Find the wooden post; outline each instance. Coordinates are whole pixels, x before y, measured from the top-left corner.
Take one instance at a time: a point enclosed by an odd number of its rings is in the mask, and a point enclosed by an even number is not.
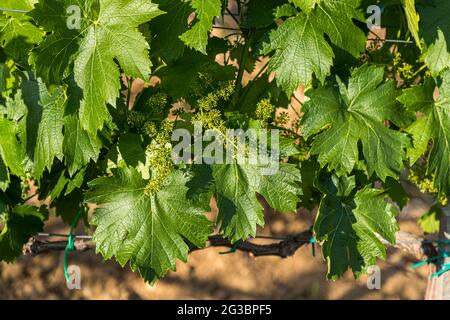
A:
[[[429,279],[425,299],[428,300],[450,300],[450,271],[440,276]],[[442,213],[440,221],[440,239],[450,240],[450,204],[442,208]],[[441,247],[446,251],[450,252],[450,244],[441,244]],[[446,259],[441,259],[440,263],[450,264],[450,258],[444,258]],[[436,271],[436,268],[430,264],[430,274]]]

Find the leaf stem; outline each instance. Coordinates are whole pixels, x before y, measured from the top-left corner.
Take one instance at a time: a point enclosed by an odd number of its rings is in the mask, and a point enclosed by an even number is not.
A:
[[[35,193],[32,195],[22,200],[22,203],[24,203],[30,200],[39,194],[38,192],[36,193]]]
[[[213,27],[214,29],[223,30],[238,31],[240,31],[240,29],[238,28],[229,27],[217,26],[214,25]]]
[[[240,23],[240,22],[231,11],[227,8],[225,9],[227,12],[232,18],[236,23],[239,27]]]
[[[269,59],[259,71],[249,84],[248,84],[244,90],[244,92],[242,96],[242,100],[244,100],[250,90],[254,85],[256,80],[263,74],[269,63]]]
[[[239,99],[240,94],[242,90],[242,82],[245,70],[246,62],[247,64],[248,53],[250,45],[250,42],[245,34],[244,33],[245,44],[239,60],[239,68],[237,77],[236,82],[236,88],[233,96],[231,102],[233,110],[236,106]],[[248,35],[249,37],[251,33],[251,30]]]
[[[127,104],[127,109],[131,108],[130,107],[130,103],[132,91],[133,78],[131,76],[128,80],[128,84],[127,97],[127,101],[126,106]]]
[[[293,134],[297,138],[299,138],[304,141],[304,137],[299,134],[293,130],[283,127],[274,125],[270,125],[275,129],[277,129],[282,130],[289,133]]]

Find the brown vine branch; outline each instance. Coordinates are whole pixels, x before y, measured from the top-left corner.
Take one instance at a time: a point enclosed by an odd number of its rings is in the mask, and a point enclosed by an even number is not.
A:
[[[296,251],[304,245],[309,244],[312,235],[310,229],[297,234],[286,236],[282,241],[266,244],[258,244],[251,241],[253,240],[242,241],[232,244],[229,240],[224,238],[220,235],[215,235],[209,236],[207,244],[205,248],[215,247],[224,247],[249,253],[254,257],[263,256],[278,256],[282,258],[286,258],[294,255]],[[431,243],[415,235],[405,232],[399,231],[397,235],[396,243],[393,247],[400,249],[409,253],[420,260],[437,255],[436,247]],[[64,251],[67,245],[67,241],[44,241],[34,237],[23,247],[23,254],[35,256],[41,254],[51,252]],[[75,251],[84,252],[95,248],[94,242],[90,240],[82,239],[74,241]],[[203,249],[203,248],[191,248],[191,252]],[[383,240],[386,245],[390,245],[388,242]]]
[[[68,243],[67,241],[46,241],[40,240],[34,237],[29,240],[27,244],[24,245],[23,250],[23,255],[29,255],[34,256],[42,254],[51,252],[64,251]],[[74,251],[78,251],[82,252],[90,250],[95,248],[95,243],[90,240],[75,240],[74,243]]]
[[[310,243],[312,232],[309,230],[294,235],[288,236],[282,241],[269,244],[257,244],[250,241],[242,241],[232,244],[229,240],[225,239],[220,235],[214,235],[209,237],[207,247],[227,247],[231,249],[251,253],[254,257],[263,256],[278,256],[284,258],[294,255],[297,250],[304,245]],[[200,250],[199,248],[195,248],[190,251]]]

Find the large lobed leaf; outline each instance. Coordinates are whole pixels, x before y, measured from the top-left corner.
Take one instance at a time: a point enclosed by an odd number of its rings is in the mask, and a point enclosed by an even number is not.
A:
[[[184,52],[185,46],[184,42],[178,37],[188,30],[188,19],[192,11],[192,9],[188,2],[177,0],[155,0],[154,2],[158,4],[160,9],[167,13],[154,19],[150,23],[151,29],[154,36],[151,43],[152,43],[153,52],[159,54],[167,62],[175,60],[182,56]]]
[[[195,186],[190,189],[192,194],[210,192],[215,195],[219,211],[217,222],[225,236],[234,242],[256,235],[257,226],[264,226],[264,217],[262,207],[257,197],[257,193],[263,196],[271,207],[282,212],[295,212],[301,191],[298,185],[301,179],[299,170],[292,164],[280,164],[278,169],[273,168],[272,174],[266,174],[269,167],[265,165],[236,164],[217,164],[209,166],[203,165],[198,169],[190,186]],[[209,199],[202,198],[209,203]]]
[[[181,172],[174,172],[169,179],[165,187],[153,195],[148,195],[144,192],[148,181],[143,180],[141,174],[136,169],[128,167],[114,170],[111,177],[98,178],[89,183],[91,190],[86,196],[87,201],[95,203],[100,206],[95,211],[90,223],[97,226],[94,235],[96,250],[102,254],[105,259],[111,259],[114,255],[116,259],[122,266],[129,262],[133,270],[138,269],[147,281],[152,282],[166,274],[170,270],[175,270],[175,263],[178,258],[186,262],[190,244],[201,247],[205,245],[208,236],[211,231],[209,222],[203,214],[203,210],[195,205],[186,198],[187,187],[185,187],[186,179]]]
[[[397,178],[403,165],[405,157],[405,149],[411,144],[406,134],[387,128],[383,122],[391,119],[396,125],[401,125],[400,117],[401,107],[396,101],[398,94],[393,81],[382,83],[385,70],[381,67],[365,65],[353,71],[347,87],[338,81],[340,86],[327,86],[306,92],[310,99],[303,107],[305,114],[302,120],[304,133],[307,138],[318,133],[312,144],[311,153],[319,156],[318,160],[322,166],[328,165],[329,169],[334,169],[340,174],[350,173],[354,168],[359,158],[358,142],[362,141],[362,150],[369,177],[375,172],[380,179],[384,180],[389,176]]]
[[[394,245],[395,237],[398,227],[395,217],[395,211],[392,206],[384,201],[386,196],[382,190],[372,189],[368,186],[359,191],[355,191],[355,177],[330,175],[326,174],[318,177],[317,187],[324,195],[321,201],[314,227],[317,240],[321,242],[323,254],[328,263],[328,271],[327,278],[335,280],[341,276],[350,266],[356,278],[367,271],[368,267],[375,265],[377,258],[386,258],[386,249],[377,234]]]
[[[65,91],[60,87],[53,88],[52,92],[48,91],[45,85],[40,80],[29,80],[23,79],[21,89],[16,93],[15,98],[6,100],[6,117],[0,120],[3,130],[0,130],[0,152],[6,165],[10,168],[11,172],[19,176],[24,176],[26,172],[31,172],[39,181],[45,169],[50,169],[55,158],[62,160],[63,156],[63,116],[66,104]]]
[[[448,46],[450,42],[450,25],[448,17],[450,14],[450,2],[445,0],[436,0],[429,3],[425,3],[424,6],[419,6],[420,18],[420,35],[422,36],[427,47],[425,54],[425,62],[429,68],[433,76],[436,77],[443,71],[450,67],[450,52]]]
[[[287,19],[281,26],[270,32],[268,41],[264,43],[261,53],[265,55],[274,52],[269,64],[269,70],[276,73],[277,82],[289,96],[302,84],[307,85],[313,78],[313,73],[322,83],[330,71],[333,61],[334,54],[332,48],[326,39],[325,34],[329,37],[332,43],[357,57],[364,49],[366,38],[362,30],[355,25],[352,20],[362,18],[358,12],[359,0],[324,0],[308,11],[303,11],[295,16]],[[313,6],[315,1],[291,1],[302,8]]]
[[[106,105],[108,103],[114,106],[120,90],[119,70],[116,64],[115,59],[126,74],[135,78],[147,79],[150,73],[151,62],[148,55],[149,46],[143,35],[138,31],[137,27],[162,13],[153,2],[142,0],[107,0],[75,1],[63,0],[51,1],[45,0],[40,2],[30,14],[36,21],[48,31],[53,32],[37,48],[32,55],[31,59],[39,74],[47,83],[59,83],[70,74],[72,63],[76,83],[83,91],[83,100],[80,107],[80,119],[83,128],[93,134],[102,129],[104,124],[110,117]],[[70,30],[67,26],[67,21],[70,17],[65,9],[71,5],[76,5],[82,10],[80,29],[74,29]]]

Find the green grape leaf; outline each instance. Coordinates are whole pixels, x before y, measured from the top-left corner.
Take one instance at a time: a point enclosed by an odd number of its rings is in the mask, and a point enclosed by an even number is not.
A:
[[[17,78],[15,74],[16,69],[17,71],[17,66],[14,61],[10,59],[11,60],[8,60],[4,63],[0,63],[0,96],[6,97],[10,96],[17,83]]]
[[[438,38],[439,34],[439,30],[442,31],[447,43],[450,43],[450,21],[448,18],[450,14],[450,2],[446,0],[435,0],[430,3],[425,4],[422,6],[418,6],[418,10],[421,18],[420,23],[420,33],[424,39],[426,44],[429,45],[435,42]]]
[[[372,189],[368,186],[359,191],[355,191],[355,176],[349,177],[343,176],[339,177],[321,174],[318,178],[317,186],[324,195],[320,203],[318,213],[314,227],[316,238],[322,245],[322,252],[328,263],[328,271],[327,278],[335,280],[341,276],[350,266],[356,278],[367,271],[368,267],[375,265],[377,258],[386,259],[386,249],[377,234],[394,245],[396,238],[396,233],[399,229],[395,217],[396,213],[390,204],[384,201],[386,196],[382,190]]]
[[[423,85],[404,90],[403,95],[398,98],[405,106],[412,110],[424,113],[419,119],[406,129],[413,137],[414,148],[407,152],[412,162],[413,163],[426,152],[429,142],[432,141],[433,145],[428,157],[427,168],[427,174],[432,175],[435,187],[441,192],[446,194],[450,193],[450,123],[448,120],[450,117],[450,71],[446,71],[443,75],[443,79],[442,83],[439,87],[439,97],[434,101],[434,95],[436,84],[433,79],[427,79]]]
[[[408,26],[409,30],[411,33],[418,47],[421,48],[421,43],[419,35],[419,25],[420,17],[417,12],[415,6],[415,0],[401,0],[402,4],[404,8]]]
[[[64,78],[68,77],[73,71],[73,63],[80,46],[80,40],[82,35],[81,30],[86,31],[89,25],[84,15],[89,12],[96,11],[89,6],[98,5],[98,1],[91,1],[81,5],[80,0],[70,2],[62,0],[52,1],[45,0],[38,3],[35,8],[29,14],[35,21],[47,31],[51,31],[40,45],[32,50],[29,60],[41,78],[48,84],[60,84]],[[80,16],[80,30],[76,24],[69,28],[68,22],[74,22],[75,16],[72,19],[67,10],[72,5],[78,7],[83,12],[83,16]]]
[[[383,185],[384,188],[391,199],[398,205],[400,209],[404,208],[407,205],[409,198],[408,194],[405,191],[400,181],[394,179],[390,177],[388,177]]]
[[[159,4],[159,8],[167,13],[156,18],[150,22],[151,29],[154,36],[151,42],[153,53],[161,55],[165,61],[169,62],[179,58],[184,54],[185,44],[179,37],[179,36],[188,30],[188,18],[193,11],[188,2],[177,0],[154,0],[155,3]]]
[[[62,87],[54,87],[50,93],[43,82],[39,80],[23,80],[21,89],[17,94],[13,102],[17,105],[8,104],[10,111],[16,113],[13,118],[16,119],[18,130],[22,132],[21,141],[29,159],[34,165],[34,169],[30,169],[27,164],[27,171],[32,170],[35,178],[40,179],[45,169],[50,169],[55,158],[61,160],[63,156],[63,116],[66,103],[65,93]]]
[[[0,233],[0,261],[10,262],[14,262],[16,258],[22,254],[23,245],[26,244],[30,237],[41,231],[42,231],[45,217],[34,207],[18,205],[10,213],[6,214],[6,220],[3,229]]]
[[[294,3],[293,4],[301,9],[306,12],[310,12],[314,7],[316,4],[320,2],[320,0],[289,0],[290,3]]]
[[[439,205],[434,205],[424,214],[420,217],[419,222],[418,220],[419,225],[424,232],[428,234],[431,234],[439,232],[440,226],[440,218],[442,213],[441,209]]]
[[[322,83],[330,70],[334,55],[332,48],[325,38],[324,33],[328,36],[333,44],[347,51],[357,57],[364,49],[366,38],[363,32],[353,23],[352,19],[361,19],[360,15],[357,10],[360,1],[356,0],[330,1],[321,1],[310,13],[302,12],[295,16],[287,19],[281,26],[270,32],[268,42],[264,42],[261,53],[265,55],[274,52],[269,64],[269,70],[276,73],[277,82],[289,96],[302,84],[307,85],[313,78],[313,73]]]
[[[0,190],[5,192],[9,185],[10,179],[9,171],[2,159],[1,155],[0,158]],[[0,211],[1,213],[1,209]]]
[[[45,67],[37,67],[39,74],[46,80],[62,80],[67,74],[73,59],[75,80],[77,84],[83,91],[83,100],[80,107],[80,117],[82,128],[93,134],[102,129],[105,123],[110,117],[106,103],[115,106],[120,88],[119,70],[114,59],[116,59],[125,73],[130,76],[147,80],[150,73],[151,62],[148,55],[149,46],[144,36],[138,31],[137,27],[163,13],[153,2],[142,0],[102,0],[87,2],[79,0],[74,1],[60,0],[58,5],[44,1],[37,6],[31,14],[38,23],[46,27],[48,31],[52,31],[52,36],[48,37],[36,50],[33,60],[35,66],[41,63]],[[66,11],[66,5],[77,5],[83,9],[80,24],[80,29],[67,30],[66,20],[70,17]],[[54,56],[58,51],[61,55],[56,58],[56,65],[52,67]]]
[[[31,23],[31,18],[24,13],[20,12],[2,11],[0,14],[0,46],[5,49],[6,54],[18,61],[23,62],[27,61],[28,54],[35,44],[39,44],[42,40],[45,34],[42,30]],[[32,9],[35,2],[35,0],[2,0],[2,8],[27,11]]]
[[[126,133],[120,137],[118,147],[121,155],[125,162],[128,166],[137,167],[139,163],[145,164],[146,161],[145,156],[145,151],[142,145],[142,139],[140,135],[131,133]]]
[[[99,155],[102,143],[97,134],[92,134],[82,129],[78,119],[76,115],[65,116],[64,123],[64,129],[65,131],[63,145],[65,160],[70,176],[74,175],[75,172],[88,164],[91,160],[96,161]]]
[[[298,184],[301,180],[299,170],[292,164],[280,164],[279,169],[270,174],[264,174],[268,166],[229,164],[218,165],[204,166],[201,173],[194,178],[192,183],[198,186],[210,186],[206,190],[211,190],[216,198],[219,211],[217,222],[226,237],[235,242],[256,235],[256,227],[264,225],[264,217],[262,207],[256,195],[258,193],[264,197],[271,207],[282,212],[295,212],[301,191]]]
[[[50,94],[43,83],[39,82],[39,104],[41,107],[41,112],[40,119],[37,131],[36,146],[34,151],[35,171],[35,177],[39,180],[42,176],[43,171],[47,168],[50,169],[55,158],[62,159],[63,155],[63,116],[66,100],[64,91],[60,86]],[[25,95],[32,94],[24,90],[21,94]]]
[[[215,17],[221,15],[222,4],[220,0],[190,0],[191,5],[195,10],[196,16],[196,20],[191,28],[182,34],[180,38],[187,46],[191,48],[201,52],[206,55],[206,49],[208,42],[209,34],[212,30],[212,24]]]
[[[411,144],[407,135],[387,128],[383,122],[390,119],[397,125],[400,121],[401,106],[396,101],[398,94],[393,81],[383,82],[384,71],[383,67],[371,66],[367,64],[353,71],[347,87],[341,83],[338,87],[328,86],[309,91],[306,93],[311,99],[303,105],[304,116],[302,120],[304,133],[307,138],[323,130],[324,131],[315,137],[311,149],[311,154],[319,154],[318,160],[322,167],[328,165],[329,169],[334,169],[340,174],[351,173],[359,159],[358,142],[362,141],[362,151],[369,176],[375,172],[380,179],[384,181],[387,176],[398,177],[405,157],[405,149]]]
[[[156,278],[160,278],[170,270],[175,270],[175,263],[177,259],[186,261],[189,250],[187,242],[200,247],[204,246],[210,231],[210,223],[203,214],[203,210],[193,205],[186,197],[187,187],[185,187],[186,179],[181,172],[174,172],[169,178],[168,182],[160,191],[153,195],[148,195],[144,192],[147,183],[136,169],[128,167],[113,170],[113,175],[109,177],[99,178],[89,183],[91,190],[86,196],[87,201],[99,204],[91,220],[91,224],[97,226],[93,236],[96,244],[96,250],[102,254],[105,259],[115,258],[122,266],[129,262],[133,270],[139,269],[149,282],[153,282]]]
[[[3,162],[9,169],[12,174],[19,176],[24,176],[25,174],[26,153],[23,145],[20,141],[18,136],[19,134],[19,130],[15,123],[6,118],[0,117],[0,155],[3,160]]]
[[[432,75],[436,77],[444,71],[450,67],[450,54],[448,50],[446,41],[443,32],[440,30],[438,30],[438,37],[435,43],[431,44],[425,54],[425,62],[430,70]]]
[[[286,0],[253,0],[248,2],[246,6],[246,10],[244,14],[244,20],[240,27],[245,28],[260,28],[267,27],[274,23],[274,21],[277,17],[277,9],[284,4],[286,4]],[[290,12],[293,14],[295,12]]]
[[[205,73],[212,76],[214,80],[218,82],[234,79],[236,70],[234,66],[222,66],[209,56],[207,56],[192,50],[185,50],[184,55],[176,61],[171,62],[168,66],[159,70],[156,74],[161,80],[161,87],[162,91],[166,92],[175,100],[188,97],[190,95],[193,88],[193,84],[198,79],[199,73]]]

